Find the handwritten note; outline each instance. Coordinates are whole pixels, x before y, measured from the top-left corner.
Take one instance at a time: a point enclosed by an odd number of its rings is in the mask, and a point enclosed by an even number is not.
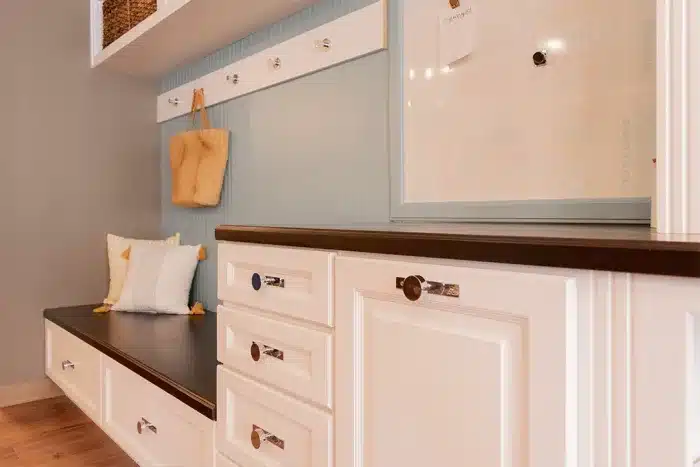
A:
[[[440,67],[444,67],[448,66],[472,53],[474,47],[475,35],[475,18],[471,0],[446,0],[444,8],[440,10],[439,17],[440,36],[439,47],[439,57]]]

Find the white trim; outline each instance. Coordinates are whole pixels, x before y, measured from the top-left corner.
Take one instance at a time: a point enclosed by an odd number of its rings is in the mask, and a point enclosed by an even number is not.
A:
[[[0,387],[0,408],[11,406],[34,401],[56,397],[64,393],[48,378],[44,378],[36,381],[4,386]]]
[[[696,50],[700,33],[700,18],[697,2],[688,0],[657,0],[657,189],[656,210],[657,228],[660,233],[700,233],[700,190],[692,182],[700,177],[700,130],[696,116],[700,110],[699,86],[690,86],[691,81],[700,77],[700,59]]]
[[[158,123],[189,113],[193,89],[204,88],[208,106],[223,102],[333,66],[386,48],[386,18],[384,1],[379,1],[279,44],[237,61],[232,64],[158,96],[157,105],[157,119]],[[322,42],[325,38],[330,40],[330,48],[322,47]],[[280,65],[276,68],[271,65],[275,59],[280,59]],[[236,85],[230,78],[237,75]]]

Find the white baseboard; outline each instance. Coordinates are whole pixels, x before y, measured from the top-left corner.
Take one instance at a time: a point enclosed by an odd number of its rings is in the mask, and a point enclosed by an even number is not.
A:
[[[55,397],[64,394],[49,378],[44,378],[40,380],[12,385],[4,386],[0,386],[0,408],[11,406],[33,401]]]

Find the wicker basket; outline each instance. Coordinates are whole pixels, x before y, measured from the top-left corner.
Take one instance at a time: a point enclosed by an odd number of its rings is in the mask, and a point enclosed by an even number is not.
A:
[[[131,21],[131,26],[132,28],[157,11],[157,0],[129,0],[130,5]]]
[[[157,10],[157,0],[103,0],[103,47],[106,47],[123,35]]]

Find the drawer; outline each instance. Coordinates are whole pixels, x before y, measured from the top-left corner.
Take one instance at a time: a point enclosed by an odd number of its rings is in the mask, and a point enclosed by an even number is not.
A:
[[[46,373],[66,394],[77,405],[92,419],[97,423],[101,424],[100,356],[100,352],[50,321],[45,319]]]
[[[218,361],[251,376],[324,406],[331,408],[332,356],[332,337],[329,331],[315,330],[254,314],[242,307],[231,307],[219,306],[217,316],[218,334],[217,338],[218,350]]]
[[[235,463],[220,453],[216,453],[215,467],[241,467],[240,465]]]
[[[216,435],[217,449],[242,467],[327,467],[331,465],[332,420],[331,415],[323,410],[315,408],[236,373],[219,366],[217,373],[217,412]]]
[[[332,301],[332,268],[335,254],[322,251],[274,247],[235,243],[219,243],[218,248],[218,295],[220,300],[231,303],[241,304],[329,326],[333,326]]]
[[[134,373],[105,356],[104,358],[104,404],[103,429],[115,441],[142,467],[151,466],[208,467],[213,464],[213,421],[207,419]]]

